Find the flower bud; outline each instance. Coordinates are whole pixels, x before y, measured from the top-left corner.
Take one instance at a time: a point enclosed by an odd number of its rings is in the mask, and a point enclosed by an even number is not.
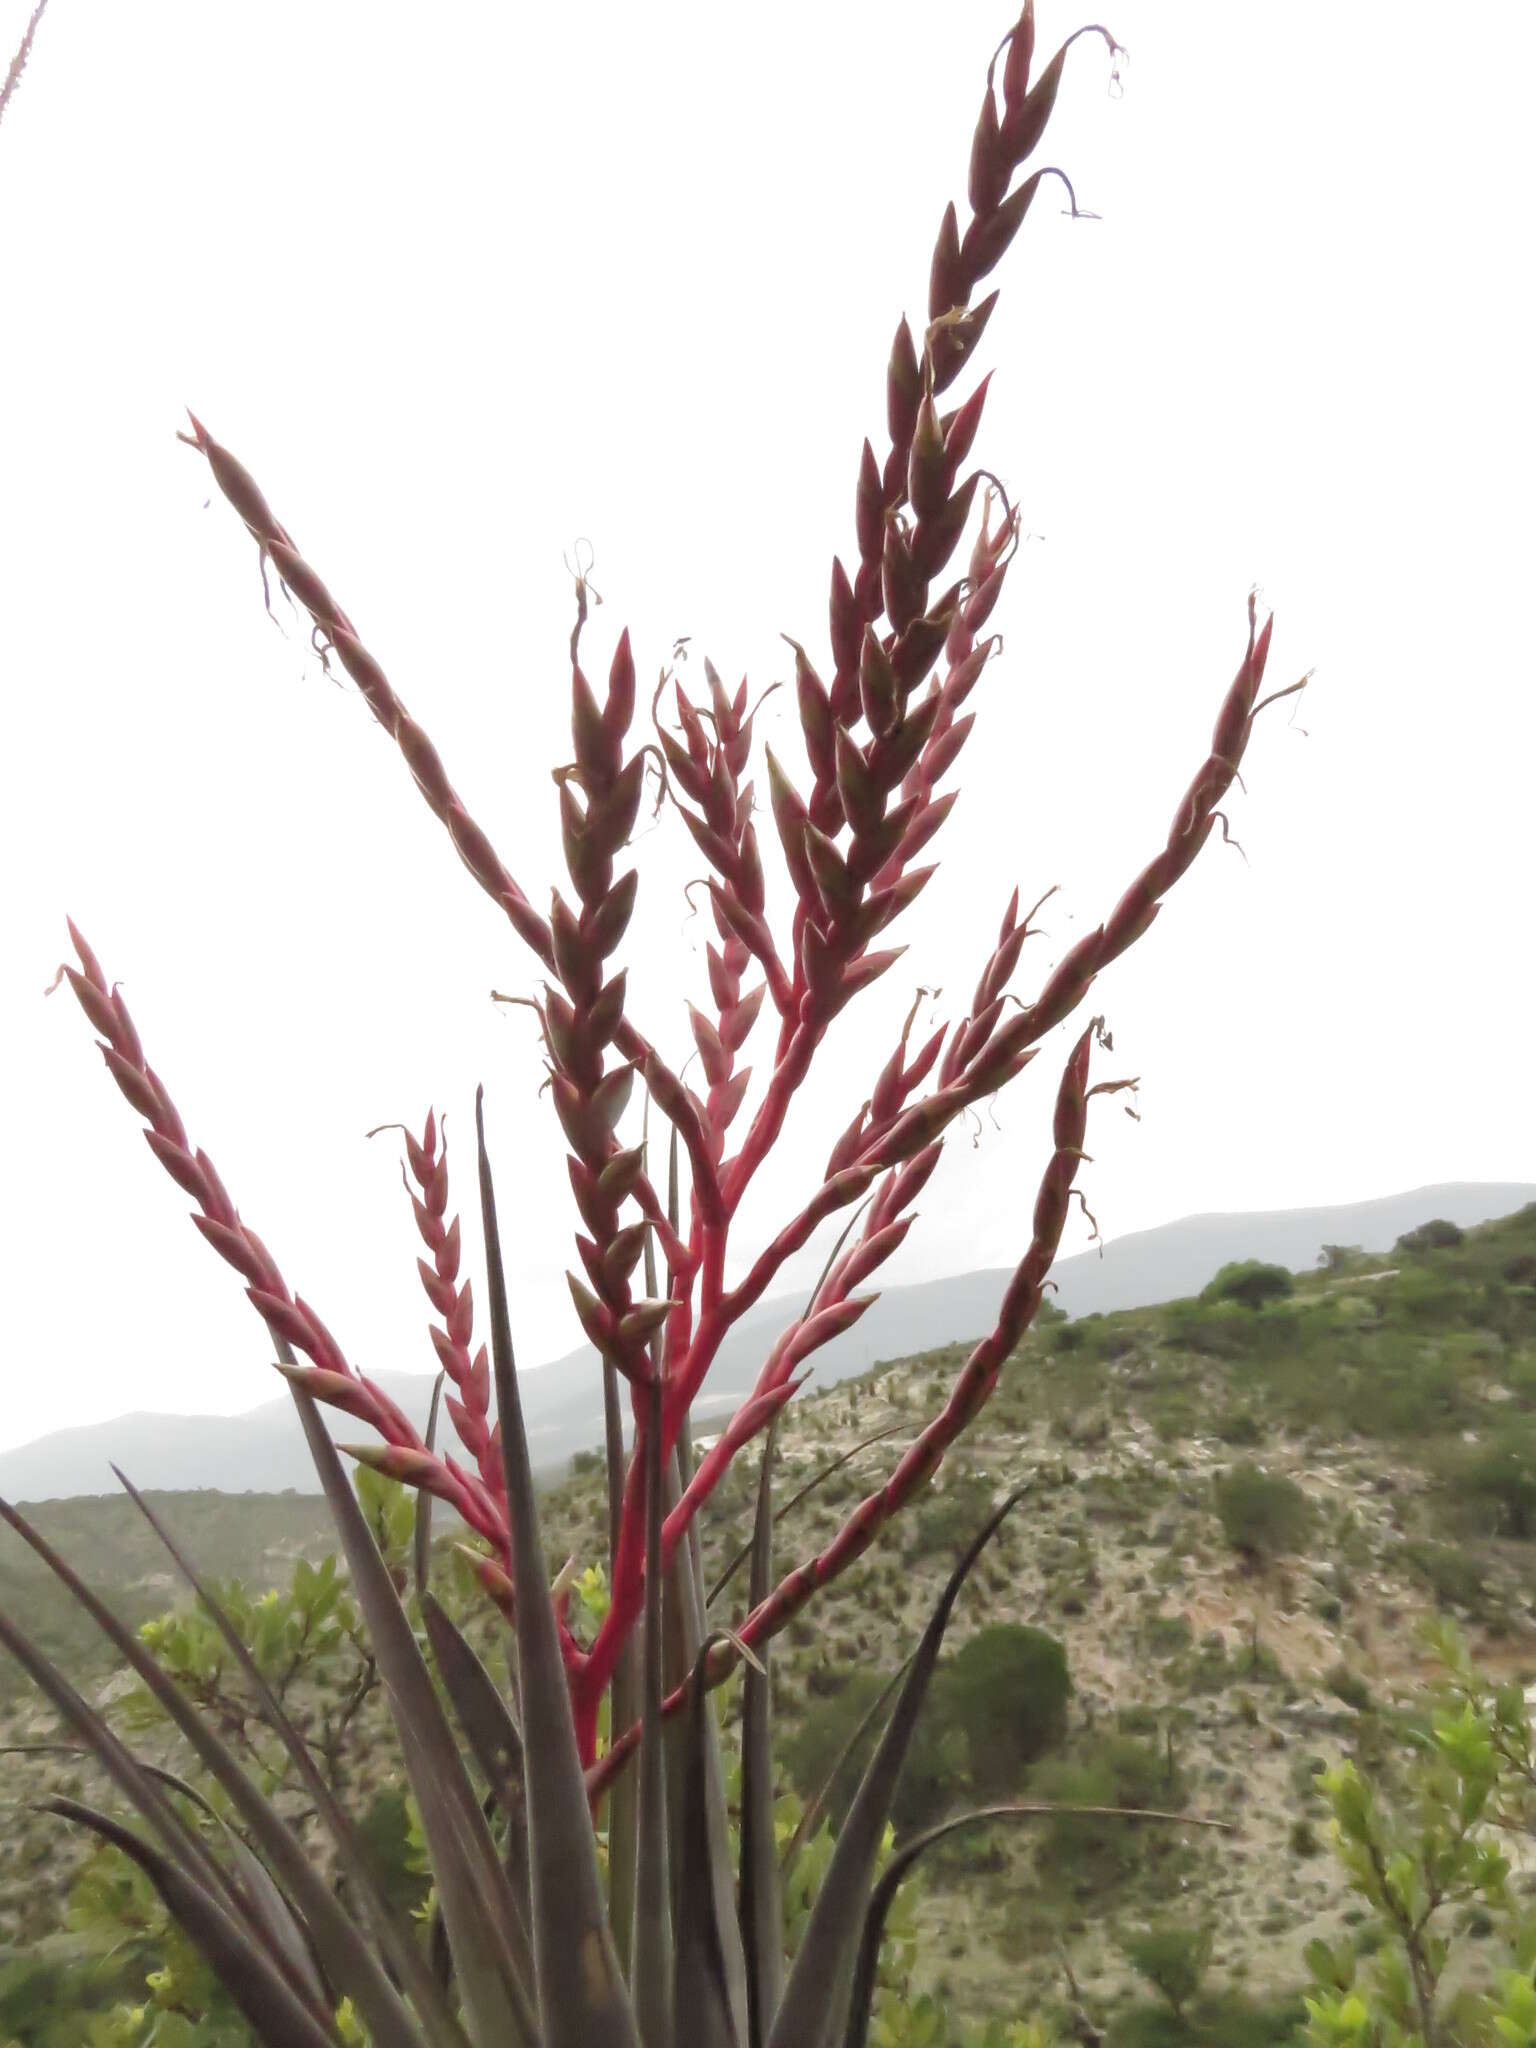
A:
[[[884,813],[884,791],[871,775],[863,754],[850,732],[840,726],[835,731],[834,748],[837,783],[846,819],[855,833],[870,830],[877,826]]]
[[[967,275],[963,267],[956,209],[951,201],[946,208],[932,255],[928,297],[928,317],[931,322],[955,308],[964,306],[969,295]]]
[[[832,713],[827,691],[798,644],[791,642],[796,661],[796,688],[802,729],[812,770],[819,782],[830,782],[834,775],[834,734]]]
[[[766,982],[761,982],[731,1006],[721,1017],[720,1034],[723,1045],[733,1054],[741,1048],[757,1019],[766,991]]]
[[[711,1087],[717,1086],[729,1078],[733,1063],[712,1023],[691,1003],[686,1004],[695,1041],[707,1079]]]
[[[887,788],[899,784],[923,752],[943,705],[942,693],[936,683],[925,697],[909,703],[901,725],[890,735],[878,743],[871,765],[872,771]]]
[[[862,709],[872,732],[879,738],[890,732],[899,721],[901,714],[902,694],[894,667],[873,627],[865,626],[859,656],[859,684]]]
[[[1062,76],[1067,46],[1063,45],[1040,77],[1020,101],[1006,104],[1002,130],[1003,145],[1013,163],[1018,164],[1030,155],[1039,143],[1054,107]]]
[[[894,449],[904,449],[912,432],[922,391],[921,371],[908,322],[903,318],[899,323],[893,343],[887,371],[887,428]]]
[[[641,1146],[618,1151],[609,1158],[597,1176],[596,1185],[604,1198],[617,1205],[630,1195],[643,1172],[645,1160],[645,1148]]]
[[[955,617],[954,609],[941,606],[912,621],[893,649],[892,662],[903,698],[910,696],[913,690],[925,680],[945,644]]]
[[[881,549],[886,507],[881,473],[870,441],[866,438],[863,444],[856,495],[855,519],[856,533],[861,555],[865,561],[877,558]]]
[[[610,742],[615,748],[631,723],[635,703],[636,676],[628,626],[622,631],[611,662],[608,684],[608,700],[603,712],[603,725]]]
[[[914,561],[923,574],[934,578],[944,569],[960,539],[970,515],[978,479],[973,475],[930,517],[920,522],[913,537]],[[946,637],[952,620],[946,616],[943,627]]]
[[[840,560],[834,558],[829,605],[829,630],[835,668],[840,675],[853,670],[858,660],[863,623],[851,584]]]
[[[848,918],[857,909],[861,892],[849,875],[845,861],[832,840],[808,822],[804,834],[807,858],[818,893],[830,919]]]
[[[745,908],[755,916],[761,916],[765,905],[765,884],[755,829],[749,820],[742,830],[740,837],[738,874],[740,893]]]
[[[592,911],[582,920],[586,941],[600,959],[610,955],[622,941],[633,911],[638,885],[638,871],[631,869],[616,882],[603,904]]]
[[[1010,109],[1020,106],[1026,97],[1035,39],[1035,19],[1034,0],[1025,0],[1023,11],[1009,37],[1002,78],[1002,88],[1005,108]]]
[[[998,116],[990,85],[986,92],[973,137],[969,163],[967,192],[972,213],[979,215],[987,213],[996,207],[1005,194],[1011,166],[1001,145]]]
[[[920,403],[908,462],[907,493],[913,508],[920,519],[929,518],[942,507],[947,497],[949,482],[946,464],[945,438],[932,397],[925,395]]]
[[[899,635],[923,612],[927,597],[927,580],[914,561],[911,545],[896,519],[892,517],[887,519],[881,558],[881,588],[884,607],[894,631]]]
[[[954,320],[941,319],[929,326],[926,343],[932,375],[932,388],[937,393],[947,388],[969,359],[980,339],[997,301],[998,293],[994,292]]]
[[[791,881],[797,896],[803,900],[811,895],[813,884],[804,849],[804,834],[808,820],[806,807],[770,748],[765,750],[769,781],[770,804],[778,831]]]

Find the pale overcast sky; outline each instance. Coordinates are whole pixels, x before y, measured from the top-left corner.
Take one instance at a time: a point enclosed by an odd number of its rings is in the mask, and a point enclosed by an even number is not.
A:
[[[626,621],[649,677],[681,634],[755,689],[787,673],[781,630],[823,655],[829,557],[849,548],[859,441],[883,433],[882,365],[898,313],[920,313],[933,230],[964,175],[983,74],[1010,0],[409,8],[338,0],[54,0],[0,134],[0,666],[7,712],[0,1013],[7,1067],[7,1376],[0,1445],[132,1408],[240,1411],[274,1392],[267,1337],[150,1157],[67,995],[43,1001],[73,913],[129,999],[149,1054],[251,1222],[360,1365],[431,1370],[412,1225],[382,1121],[446,1107],[457,1202],[472,1202],[472,1087],[487,1084],[524,1360],[549,1359],[579,1338],[563,1284],[572,1209],[529,1016],[487,1000],[533,979],[510,929],[468,878],[359,699],[322,676],[290,614],[264,615],[254,550],[176,432],[188,403],[244,461],[355,621],[535,902],[558,875],[552,764],[569,756],[566,552],[580,533],[596,548],[593,666]],[[1147,941],[1100,984],[1122,1068],[1143,1075],[1140,1124],[1103,1110],[1083,1182],[1108,1236],[1193,1212],[1360,1199],[1435,1180],[1536,1175],[1530,1045],[1531,511],[1531,6],[1127,4],[1107,18],[1132,54],[1117,100],[1098,44],[1077,47],[1045,149],[1101,220],[1071,223],[1043,196],[1000,273],[1004,296],[979,358],[997,370],[977,455],[1007,480],[1032,534],[999,613],[1007,654],[986,674],[939,876],[904,926],[910,957],[842,1024],[743,1220],[754,1245],[805,1196],[919,982],[963,1007],[1009,892],[1063,887],[1016,983],[1025,994],[1161,843],[1242,649],[1250,584],[1277,610],[1271,685],[1317,670],[1310,690],[1260,721],[1231,818],[1248,856],[1211,844]],[[1065,1029],[933,1183],[891,1281],[1012,1261],[1025,1242]],[[647,886],[628,946],[636,1018],[680,1061],[706,935],[677,892],[699,861],[670,814],[638,846]],[[759,730],[796,759],[789,694],[777,694]],[[28,0],[0,0],[0,63],[20,39]],[[1080,17],[1041,0],[1042,53]]]

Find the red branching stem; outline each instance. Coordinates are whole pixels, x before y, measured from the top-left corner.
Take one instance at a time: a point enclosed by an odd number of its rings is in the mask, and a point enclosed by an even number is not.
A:
[[[863,1554],[916,1491],[931,1478],[948,1449],[990,1399],[1002,1369],[1034,1317],[1066,1221],[1074,1179],[1082,1159],[1088,1100],[1099,1091],[1129,1085],[1117,1082],[1090,1089],[1086,1082],[1095,1026],[1090,1026],[1075,1044],[1058,1088],[1053,1128],[1053,1152],[1037,1195],[1030,1246],[1006,1288],[993,1329],[974,1347],[956,1379],[947,1402],[904,1453],[883,1485],[859,1503],[823,1551],[787,1575],[741,1624],[736,1636],[750,1648],[779,1634],[812,1595],[836,1578]],[[588,1775],[588,1789],[594,1799],[628,1758],[634,1743],[622,1737]],[[726,1644],[706,1675],[712,1685],[724,1679],[735,1660],[735,1651]],[[687,1696],[686,1685],[669,1698],[667,1708],[674,1711]]]
[[[1212,827],[1212,810],[1230,785],[1246,746],[1268,651],[1271,623],[1257,627],[1256,601],[1250,596],[1248,646],[1218,718],[1210,755],[1181,803],[1163,853],[1145,867],[1108,920],[1075,945],[1052,972],[1035,1003],[1005,1019],[999,987],[1030,929],[1029,917],[1018,921],[1016,899],[1009,904],[1000,937],[977,988],[986,1003],[954,1036],[961,1055],[941,1068],[939,1085],[927,1096],[897,1113],[878,1133],[863,1139],[855,1168],[910,1166],[927,1156],[927,1177],[944,1132],[965,1107],[1000,1087],[1034,1057],[1041,1037],[1080,1003],[1098,972],[1149,927],[1160,906],[1160,896],[1189,866]],[[747,1141],[726,1175],[726,1198],[734,1209],[751,1167],[775,1139],[813,1046],[811,1031],[802,1023],[786,1057],[778,1063]],[[622,1551],[625,1573],[616,1568],[612,1604],[593,1649],[587,1679],[605,1684],[621,1641],[634,1622],[643,1595],[642,1554],[636,1537]],[[730,1320],[724,1301],[703,1313],[668,1393],[666,1447],[671,1447],[680,1416],[698,1392]],[[941,1454],[974,1410],[965,1405],[980,1382],[978,1364],[921,1440]],[[776,1255],[810,1236],[802,1218],[786,1228],[728,1302],[733,1315],[771,1279]],[[888,1206],[869,1218],[863,1243],[893,1220]],[[822,1215],[841,1205],[829,1193],[830,1181],[807,1210],[826,1202]],[[778,1358],[760,1376],[757,1393],[768,1390]],[[853,1180],[842,1180],[838,1193],[853,1200]],[[1069,1175],[1059,1195],[1063,1223]],[[1006,1328],[1014,1309],[1007,1305],[998,1328]],[[639,1514],[638,1505],[626,1502],[626,1516]]]

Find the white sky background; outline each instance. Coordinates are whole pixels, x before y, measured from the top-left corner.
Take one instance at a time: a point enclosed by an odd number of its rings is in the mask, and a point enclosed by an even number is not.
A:
[[[472,1205],[472,1087],[485,1079],[523,1360],[543,1361],[579,1340],[562,1279],[573,1212],[530,1017],[486,999],[531,984],[528,956],[462,868],[359,698],[323,678],[291,613],[265,618],[253,548],[176,431],[187,403],[243,458],[438,745],[460,790],[536,903],[558,876],[552,763],[569,758],[566,549],[590,535],[602,598],[585,649],[599,673],[623,621],[651,677],[680,633],[755,689],[789,673],[781,629],[825,656],[829,558],[849,549],[859,440],[883,433],[883,366],[898,313],[921,314],[933,230],[963,177],[987,57],[1009,19],[1008,1],[548,8],[53,3],[0,134],[0,668],[7,707],[0,1002],[6,1056],[6,1378],[0,1445],[132,1408],[240,1411],[274,1392],[267,1338],[144,1146],[67,993],[43,1002],[72,912],[127,995],[150,1056],[249,1219],[360,1366],[432,1369],[396,1144],[365,1129],[446,1106],[456,1202]],[[1358,1199],[1441,1178],[1531,1177],[1536,1117],[1522,1064],[1530,1017],[1531,517],[1531,8],[1124,4],[1108,18],[1133,55],[1117,102],[1099,45],[1078,45],[1045,147],[1102,221],[1069,223],[1048,187],[998,275],[1004,295],[977,360],[998,370],[976,454],[1005,477],[1035,535],[1012,574],[937,878],[902,930],[910,957],[842,1021],[742,1224],[753,1246],[814,1188],[829,1141],[869,1086],[918,981],[962,1011],[1010,890],[1064,885],[1017,978],[1024,993],[1159,847],[1242,650],[1250,583],[1278,610],[1270,686],[1317,668],[1312,689],[1259,722],[1231,817],[1251,864],[1213,841],[1145,941],[1099,985],[1118,1048],[1096,1071],[1141,1073],[1140,1124],[1101,1104],[1082,1183],[1109,1236],[1196,1211]],[[1024,1247],[1066,1029],[933,1183],[891,1281],[1010,1262]],[[633,1015],[680,1062],[707,929],[677,894],[700,861],[672,815],[638,847],[645,885],[629,945]],[[790,693],[778,693],[758,731],[797,761]],[[0,0],[0,63],[21,36],[25,0]],[[1043,0],[1042,57],[1080,16]]]

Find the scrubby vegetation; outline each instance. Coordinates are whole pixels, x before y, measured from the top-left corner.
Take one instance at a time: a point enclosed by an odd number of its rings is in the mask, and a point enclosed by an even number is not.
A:
[[[985,1598],[958,1619],[930,1695],[895,1818],[895,1843],[979,1798],[1106,1807],[957,1834],[905,1884],[871,2040],[892,2048],[1037,2048],[1072,2041],[1080,2013],[1110,2048],[1312,2043],[1379,2048],[1411,2039],[1422,1989],[1441,2048],[1536,2041],[1526,1936],[1532,1762],[1523,1688],[1536,1681],[1536,1554],[1524,1487],[1536,1402],[1536,1282],[1518,1277],[1536,1249],[1536,1208],[1448,1243],[1325,1267],[1254,1309],[1226,1298],[1046,1326],[1004,1373],[987,1437],[951,1460],[892,1543],[872,1549],[814,1617],[793,1627],[777,1663],[782,1846],[821,1797],[786,1897],[791,1922],[803,1917],[870,1748],[874,1709],[955,1550],[1012,1480],[1033,1475],[1029,1506],[978,1570]],[[0,2044],[50,2048],[244,2048],[248,2035],[141,1877],[113,1850],[65,1842],[28,1805],[42,1790],[89,1792],[95,1773],[76,1755],[12,1754],[0,1864]],[[161,1503],[215,1558],[265,1675],[282,1686],[346,1797],[385,1889],[411,1910],[429,1906],[415,1826],[343,1579],[325,1566],[317,1502],[178,1498]],[[193,1609],[169,1610],[158,1556],[135,1546],[116,1502],[59,1504],[57,1540],[95,1555],[164,1661],[282,1783],[284,1765]],[[958,1356],[942,1350],[792,1406],[779,1448],[785,1496],[843,1448],[911,1411]],[[790,1552],[811,1548],[902,1451],[899,1429],[810,1494],[780,1535]],[[602,1473],[585,1463],[546,1498],[550,1570],[602,1523]],[[155,1743],[154,1714],[110,1667],[65,1643],[70,1662],[140,1747]],[[387,1553],[405,1573],[412,1519],[401,1491],[366,1474],[360,1484]],[[727,1481],[710,1548],[722,1563],[749,1530],[753,1488],[746,1472]],[[49,1715],[14,1693],[3,1732],[8,1744],[57,1742]],[[444,1535],[436,1581],[466,1621],[480,1612]],[[5,1598],[43,1604],[8,1543]],[[1125,1819],[1142,1807],[1223,1823],[1220,1830]],[[268,1569],[235,1591],[236,1559],[245,1540]],[[577,1585],[580,1608],[601,1612],[601,1576]]]

